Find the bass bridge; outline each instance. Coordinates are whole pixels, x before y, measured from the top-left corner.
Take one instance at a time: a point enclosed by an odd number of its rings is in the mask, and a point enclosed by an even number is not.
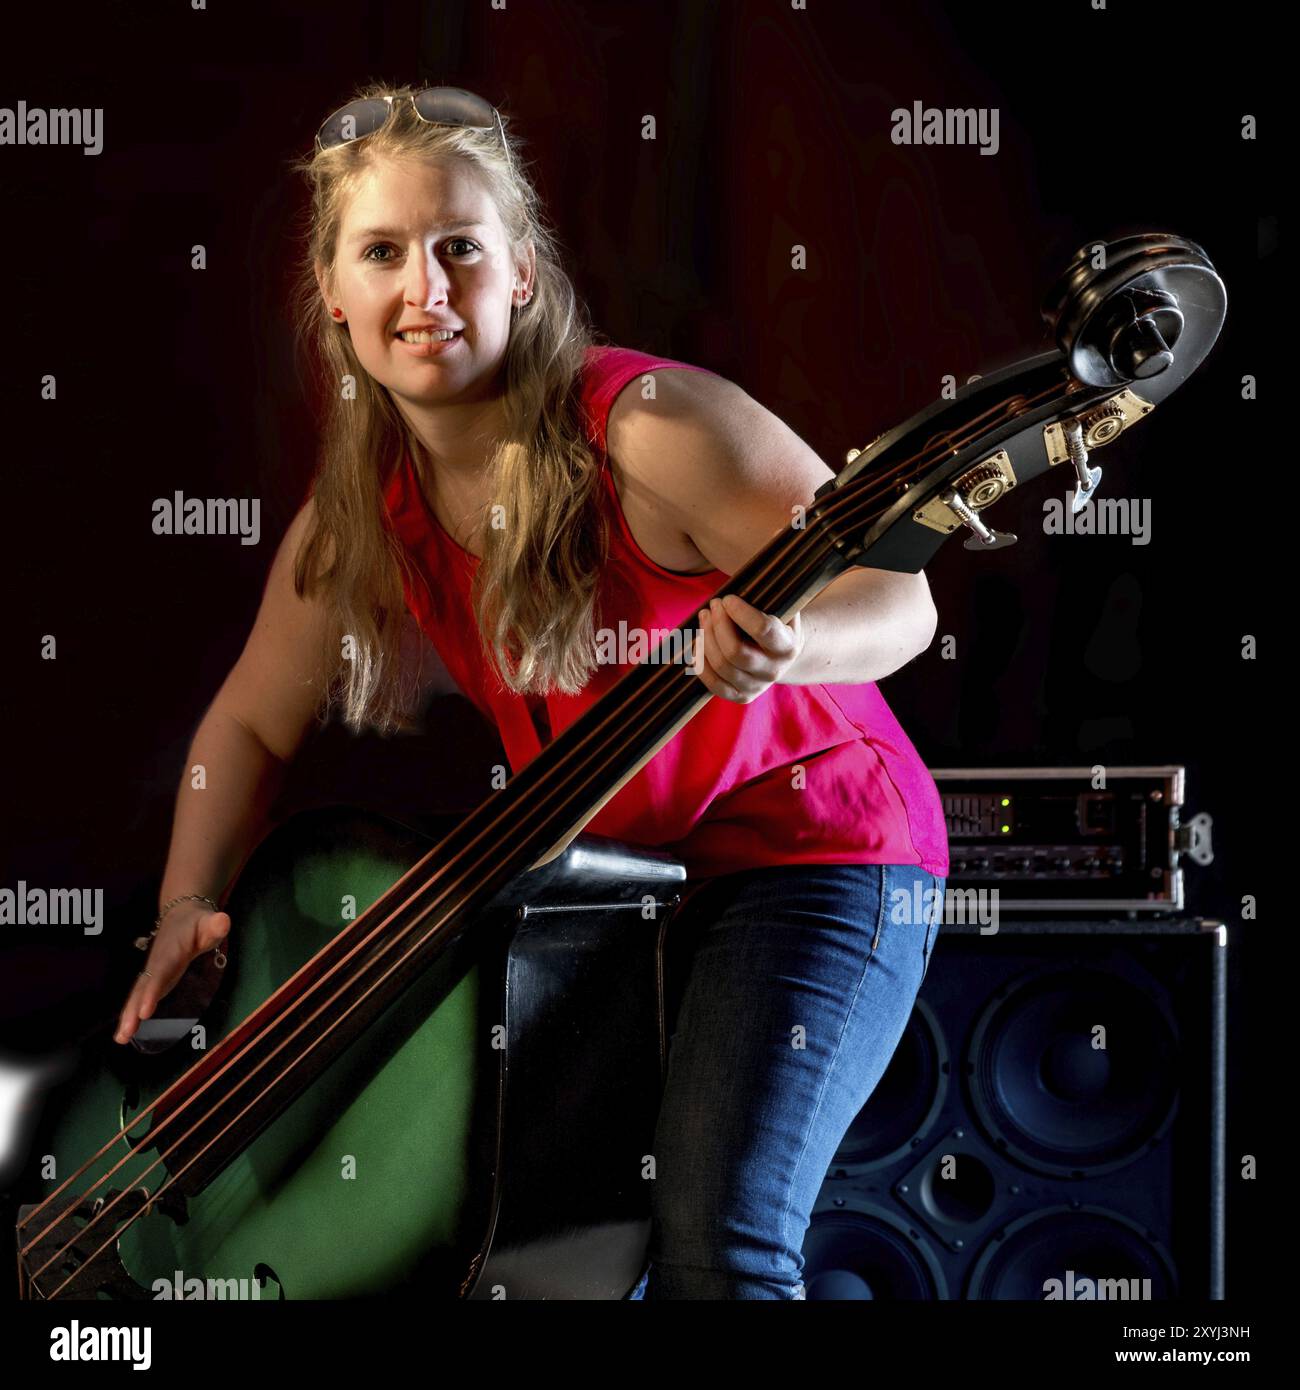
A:
[[[136,1301],[152,1299],[152,1294],[133,1279],[120,1259],[116,1234],[136,1217],[146,1214],[155,1203],[154,1196],[141,1186],[130,1190],[110,1189],[94,1199],[74,1195],[60,1208],[53,1199],[43,1204],[29,1204],[19,1207],[18,1229],[22,1230],[34,1216],[39,1233],[19,1250],[20,1296],[25,1299],[79,1298],[92,1300],[102,1295],[115,1299]],[[186,1218],[184,1194],[170,1189],[157,1200],[155,1209],[182,1224]]]

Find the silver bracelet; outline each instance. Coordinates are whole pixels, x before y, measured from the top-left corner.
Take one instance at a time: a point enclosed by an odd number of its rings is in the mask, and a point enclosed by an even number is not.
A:
[[[150,932],[135,939],[134,944],[137,949],[148,951],[164,917],[169,910],[183,901],[198,900],[205,902],[215,911],[221,911],[217,903],[207,895],[197,894],[189,894],[177,897],[165,904],[161,910]],[[225,967],[228,960],[218,944],[214,953],[214,964],[220,969]]]

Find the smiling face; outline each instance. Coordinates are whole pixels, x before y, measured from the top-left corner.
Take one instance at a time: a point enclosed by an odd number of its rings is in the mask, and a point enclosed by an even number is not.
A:
[[[533,261],[530,251],[517,265],[494,202],[475,172],[463,160],[451,159],[444,165],[383,160],[366,171],[344,214],[337,247],[333,296],[325,295],[328,307],[342,307],[355,352],[364,368],[397,398],[416,408],[484,399],[494,395],[509,336],[511,308],[531,293]],[[450,342],[407,343],[398,336],[398,329],[427,324],[460,331]]]

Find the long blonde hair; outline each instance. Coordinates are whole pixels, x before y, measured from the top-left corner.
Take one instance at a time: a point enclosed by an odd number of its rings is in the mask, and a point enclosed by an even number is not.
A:
[[[303,258],[293,297],[297,333],[322,381],[326,410],[321,430],[313,523],[299,552],[293,580],[298,595],[318,589],[338,633],[353,639],[325,691],[324,712],[337,703],[347,727],[388,733],[408,726],[415,692],[401,655],[405,607],[399,566],[410,572],[403,550],[382,520],[384,486],[406,450],[428,470],[434,465],[387,392],[360,364],[347,329],[330,319],[313,269],[318,261],[332,282],[343,214],[363,175],[379,160],[464,161],[477,173],[496,205],[513,255],[530,241],[535,251],[533,294],[526,307],[513,311],[504,364],[504,432],[487,461],[487,495],[504,504],[507,525],[496,528],[480,517],[470,548],[481,554],[471,597],[484,654],[508,688],[520,693],[579,692],[596,664],[594,609],[599,572],[607,553],[607,529],[598,503],[599,468],[576,405],[576,383],[587,348],[597,342],[585,309],[561,263],[558,239],[547,223],[515,139],[508,134],[510,162],[496,132],[425,123],[405,99],[413,89],[371,82],[350,98],[394,97],[392,114],[380,131],[292,163],[292,170],[307,177],[311,192]],[[341,389],[345,376],[356,382],[354,395]]]

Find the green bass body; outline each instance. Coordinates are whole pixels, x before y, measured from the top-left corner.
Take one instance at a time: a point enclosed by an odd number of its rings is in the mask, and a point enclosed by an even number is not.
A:
[[[660,852],[581,835],[552,863],[518,876],[475,919],[462,938],[218,1174],[181,1204],[167,1201],[166,1132],[153,1144],[146,1115],[70,1184],[55,1212],[22,1208],[18,1241],[42,1297],[154,1297],[357,1298],[409,1291],[446,1297],[621,1298],[640,1275],[649,1227],[645,1157],[650,1153],[665,1061],[664,964],[665,933],[685,877],[681,864]],[[435,842],[426,832],[350,807],[297,815],[271,834],[249,860],[227,905],[233,926],[224,970],[205,956],[164,1004],[183,1016],[150,1020],[135,1047],[104,1042],[57,1104],[56,1124],[39,1145],[47,1196],[427,853]],[[207,976],[218,984],[201,1016],[186,1018],[184,1004]],[[121,1193],[115,1216],[144,1212],[112,1224],[89,1203]]]

